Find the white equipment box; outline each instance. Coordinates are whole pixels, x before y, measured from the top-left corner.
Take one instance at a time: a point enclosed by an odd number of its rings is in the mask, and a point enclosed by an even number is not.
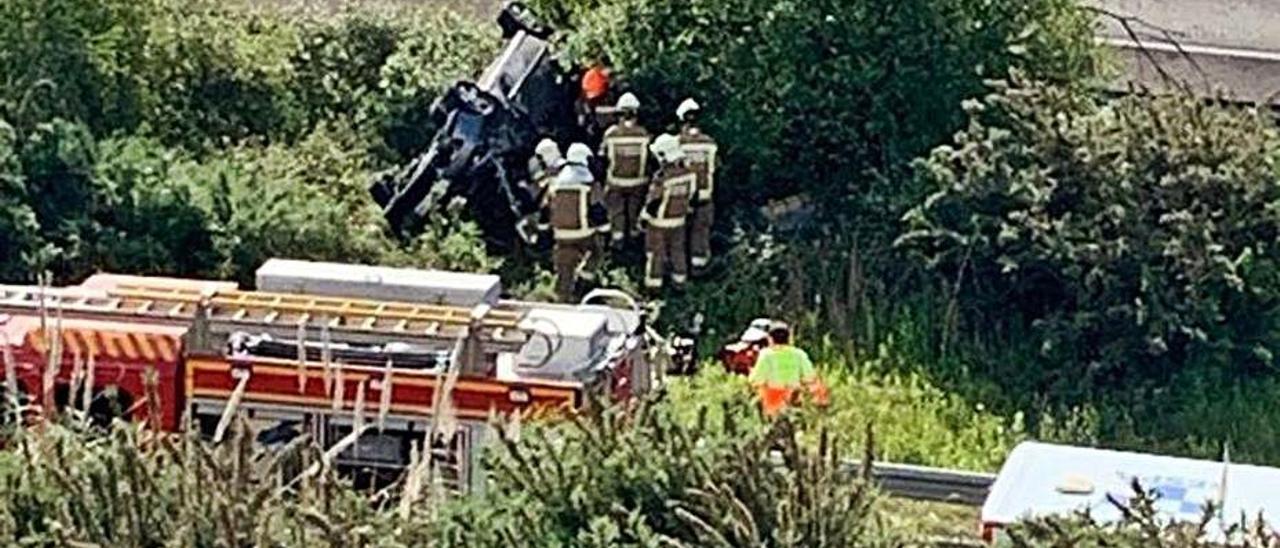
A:
[[[256,271],[256,286],[259,291],[306,294],[388,301],[470,307],[483,303],[497,305],[502,290],[499,276],[495,275],[452,272],[278,259],[270,259]]]

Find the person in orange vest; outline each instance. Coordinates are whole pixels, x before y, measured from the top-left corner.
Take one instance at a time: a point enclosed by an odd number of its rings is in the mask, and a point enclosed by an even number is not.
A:
[[[608,102],[611,89],[612,74],[607,61],[603,56],[592,58],[581,77],[581,92],[576,105],[578,124],[584,133],[583,140],[593,146],[598,145],[603,129],[600,124],[598,113],[598,108]]]
[[[782,322],[773,322],[769,327],[768,334],[771,345],[761,351],[749,376],[749,381],[756,390],[761,400],[762,408],[766,416],[772,417],[777,415],[789,406],[796,398],[798,389],[805,388],[814,396],[816,403],[824,406],[827,401],[827,392],[806,352],[790,344],[792,335],[789,326]]]

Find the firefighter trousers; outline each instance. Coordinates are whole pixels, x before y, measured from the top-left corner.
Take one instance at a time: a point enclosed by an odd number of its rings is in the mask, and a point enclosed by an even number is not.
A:
[[[646,199],[647,189],[644,184],[632,186],[610,186],[607,191],[605,200],[611,227],[612,239],[615,243],[625,239],[637,237],[640,233],[639,222],[640,213]]]
[[[691,264],[695,270],[703,268],[709,265],[711,254],[711,247],[710,243],[714,214],[714,205],[709,201],[696,207],[690,216],[689,229],[689,253],[691,257]]]
[[[650,225],[646,232],[646,264],[644,286],[649,289],[661,289],[667,269],[670,268],[672,281],[677,286],[682,286],[688,279],[688,266],[686,250],[686,227],[682,225],[671,227],[661,227]]]
[[[570,239],[555,239],[552,260],[556,277],[556,295],[563,302],[572,302],[575,297],[576,284],[594,251],[596,237],[592,235],[587,237]]]

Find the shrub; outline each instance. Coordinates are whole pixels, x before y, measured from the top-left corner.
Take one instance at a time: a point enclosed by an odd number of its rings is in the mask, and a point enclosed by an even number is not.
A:
[[[39,234],[39,224],[27,193],[25,176],[22,171],[16,134],[12,127],[0,120],[0,279],[13,280],[26,278],[42,246],[42,241]]]
[[[971,105],[970,126],[918,165],[918,179],[932,194],[906,217],[912,229],[899,242],[920,257],[924,266],[957,285],[958,316],[971,320],[970,327],[1026,325],[1049,366],[1038,372],[1065,392],[1120,379],[1161,383],[1187,364],[1212,363],[1244,372],[1275,366],[1278,291],[1276,239],[1280,234],[1275,158],[1280,142],[1268,116],[1179,98],[1098,101],[1051,86],[1018,83]]]
[[[744,419],[756,412],[740,398],[709,416],[710,407],[699,408],[700,421],[685,422],[672,415],[666,404],[641,403],[637,408],[617,407],[575,418],[572,423],[546,430],[542,427],[529,428],[491,459],[494,466],[488,493],[471,511],[448,517],[442,526],[449,545],[491,545],[487,538],[522,546],[657,546],[891,546],[893,536],[879,527],[870,490],[854,471],[841,465],[839,452],[822,436],[822,443],[809,449],[798,444],[792,423],[781,421],[768,425]],[[486,537],[475,537],[476,523],[487,523]],[[780,449],[780,461],[770,456],[770,448]]]
[[[670,127],[678,102],[692,95],[704,106],[705,127],[720,140],[724,156],[721,199],[742,206],[804,190],[815,194],[825,211],[857,223],[891,225],[884,208],[898,204],[904,188],[894,184],[880,185],[871,172],[892,176],[915,156],[940,143],[964,121],[959,101],[982,91],[980,79],[1018,66],[1042,75],[1070,80],[1088,74],[1092,65],[1091,20],[1067,0],[914,0],[907,2],[844,0],[781,2],[770,0],[583,0],[564,2],[545,0],[533,4],[572,29],[568,47],[579,60],[600,51],[608,56],[626,85],[640,94],[644,121],[652,128]]]
[[[210,213],[196,205],[191,187],[171,177],[173,167],[183,161],[180,154],[152,139],[134,137],[106,141],[99,144],[100,157],[95,168],[95,176],[107,190],[103,195],[104,210],[101,216],[102,227],[96,239],[94,267],[116,272],[189,276],[208,276],[218,266],[219,258],[214,243],[216,236]]]
[[[40,123],[20,137],[20,156],[26,193],[43,241],[43,251],[31,264],[38,268],[51,268],[60,272],[84,273],[91,268],[93,243],[101,229],[100,217],[106,207],[102,198],[106,190],[103,184],[92,175],[97,152],[96,143],[85,125],[56,117],[52,122]]]
[[[786,421],[769,428],[736,426],[730,419],[694,425],[673,421],[662,403],[647,402],[629,410],[618,407],[585,413],[570,424],[531,423],[519,439],[510,439],[494,458],[490,490],[474,499],[387,504],[387,491],[375,494],[356,491],[325,467],[308,470],[321,454],[305,435],[272,452],[256,448],[246,422],[235,422],[225,442],[214,445],[190,436],[157,435],[118,421],[105,432],[81,431],[75,410],[64,416],[67,426],[47,425],[39,431],[19,431],[0,454],[0,538],[19,545],[117,544],[121,545],[272,546],[360,545],[419,546],[889,546],[896,537],[880,527],[872,491],[829,447],[801,448]],[[779,448],[780,458],[770,457],[770,447]]]

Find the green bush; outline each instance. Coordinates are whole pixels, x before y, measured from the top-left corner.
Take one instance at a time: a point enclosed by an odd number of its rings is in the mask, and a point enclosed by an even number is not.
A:
[[[161,274],[187,276],[206,276],[214,272],[219,263],[214,244],[216,236],[209,213],[196,205],[191,187],[172,177],[172,169],[183,161],[179,154],[152,139],[140,138],[123,138],[100,143],[95,175],[107,190],[102,198],[105,204],[100,231],[96,238],[94,267],[109,271],[142,274]]]
[[[401,493],[402,484],[377,494],[356,491],[320,463],[320,451],[304,436],[273,452],[254,447],[245,422],[234,422],[226,441],[215,446],[190,436],[158,435],[117,421],[106,433],[81,430],[75,410],[64,415],[65,424],[18,432],[0,453],[0,538],[17,545],[238,546],[343,546],[362,545],[413,546],[891,546],[898,535],[880,526],[874,493],[855,471],[841,465],[839,453],[827,446],[811,449],[799,446],[788,422],[775,423],[771,428],[734,424],[732,417],[753,411],[739,404],[725,420],[689,424],[673,420],[664,403],[646,402],[628,409],[617,407],[583,413],[571,423],[525,424],[523,433],[496,450],[488,491],[471,499],[387,500]]]
[[[474,226],[453,215],[438,215],[422,236],[405,245],[387,237],[366,189],[373,172],[419,151],[434,130],[425,115],[436,94],[454,78],[474,74],[496,45],[495,34],[475,21],[422,8],[366,9],[331,13],[159,0],[98,2],[17,0],[0,6],[0,35],[7,45],[0,49],[0,116],[13,124],[0,126],[0,279],[30,281],[39,270],[50,269],[59,280],[73,280],[99,269],[148,274],[227,276],[246,281],[259,262],[272,255],[492,271],[498,264],[485,254]]]
[[[970,126],[918,165],[919,183],[930,189],[930,196],[907,216],[911,229],[899,242],[957,288],[957,308],[973,329],[999,329],[990,326],[1020,326],[1031,331],[1046,366],[1028,372],[1066,393],[1123,379],[1130,388],[1163,383],[1189,364],[1210,363],[1241,372],[1268,370],[1276,364],[1279,279],[1276,275],[1280,215],[1274,205],[1280,198],[1275,160],[1280,141],[1268,116],[1181,99],[1127,98],[1103,102],[1053,87],[1020,83],[972,104]]]
[[[567,2],[544,0],[533,4],[573,30],[568,39],[570,51],[579,59],[601,52],[608,55],[624,83],[641,96],[643,118],[651,128],[670,127],[677,103],[689,95],[704,106],[705,128],[721,142],[725,159],[720,179],[722,200],[741,207],[802,190],[812,192],[828,212],[863,224],[892,224],[884,209],[898,204],[904,189],[894,184],[880,185],[871,172],[891,177],[917,155],[944,141],[963,121],[960,100],[982,92],[981,80],[1017,66],[1051,78],[1074,79],[1090,74],[1093,50],[1090,17],[1065,0],[912,0],[904,3],[867,0],[815,0],[800,2],[765,0],[582,0]]]
[[[492,458],[493,472],[485,498],[444,520],[442,540],[446,545],[593,546],[893,546],[895,535],[880,528],[871,491],[855,471],[841,466],[840,453],[821,433],[822,442],[811,447],[799,446],[792,422],[782,421],[766,425],[750,418],[757,412],[741,398],[716,409],[716,402],[697,407],[698,421],[684,421],[664,403],[614,408],[577,417],[569,424],[528,428]],[[781,457],[770,457],[770,448],[777,448]]]
[[[39,232],[40,226],[27,193],[26,180],[22,168],[16,134],[12,127],[0,120],[0,279],[9,280],[26,279],[31,268],[38,260],[38,255],[43,244]]]

